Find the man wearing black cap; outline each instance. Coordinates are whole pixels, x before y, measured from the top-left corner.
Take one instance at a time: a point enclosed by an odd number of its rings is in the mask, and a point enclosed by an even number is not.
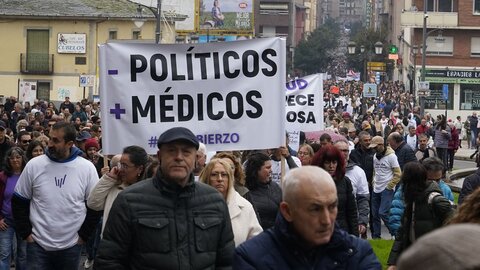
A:
[[[230,268],[234,249],[233,234],[227,205],[219,192],[207,185],[194,181],[193,171],[199,142],[193,133],[186,128],[176,127],[166,131],[159,137],[157,157],[160,162],[159,169],[153,178],[136,183],[119,194],[112,206],[95,262],[95,269],[219,269]]]
[[[12,147],[14,146],[14,143],[10,141],[8,137],[6,135],[6,124],[4,121],[0,120],[0,170],[2,170],[5,164],[4,163],[5,156],[7,151]]]

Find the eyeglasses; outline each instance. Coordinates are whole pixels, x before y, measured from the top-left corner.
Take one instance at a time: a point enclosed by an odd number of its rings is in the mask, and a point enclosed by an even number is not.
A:
[[[137,166],[134,165],[129,165],[125,163],[120,163],[117,165],[118,169],[127,169],[132,168]]]
[[[18,155],[16,155],[8,157],[9,160],[21,160],[22,158],[22,157]]]
[[[22,140],[21,142],[24,144],[30,143],[32,140]]]
[[[226,179],[228,176],[229,175],[225,172],[220,172],[222,173],[216,172],[212,172],[210,175],[211,178],[217,179],[221,178],[219,179]]]

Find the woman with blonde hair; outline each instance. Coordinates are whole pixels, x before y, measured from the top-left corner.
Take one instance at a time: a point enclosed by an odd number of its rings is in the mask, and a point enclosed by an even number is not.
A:
[[[235,191],[234,186],[234,181],[233,170],[228,162],[219,158],[213,158],[206,166],[199,175],[200,182],[210,185],[219,191],[227,203],[231,220],[233,233],[234,233],[234,241],[236,246],[257,235],[263,231],[258,221],[252,204]]]

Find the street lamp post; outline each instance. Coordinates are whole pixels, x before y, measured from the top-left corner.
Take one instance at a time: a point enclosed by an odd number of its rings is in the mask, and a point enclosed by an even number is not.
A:
[[[151,11],[154,15],[156,19],[155,41],[156,44],[160,44],[161,36],[161,0],[157,0],[157,7],[156,9],[142,4],[138,4],[137,13],[137,18],[134,19],[134,22],[137,27],[140,28],[142,27],[145,20],[142,14],[143,8],[141,7],[145,7]]]
[[[416,69],[417,61],[418,47],[419,46],[415,45],[413,47],[412,45],[412,50],[414,61],[414,66],[412,79],[413,81],[413,87],[412,85],[413,90],[412,93],[414,97],[414,103],[416,103],[416,93],[417,95],[416,88]]]
[[[364,76],[364,82],[368,84],[367,64],[367,59],[371,57],[370,52],[366,51],[366,47],[362,44],[360,47],[360,52],[363,56],[364,60],[363,64],[364,72],[363,70]],[[378,41],[374,44],[375,54],[380,56],[383,52],[383,43],[379,41]],[[356,43],[352,41],[350,41],[347,46],[348,52],[348,54],[353,55],[356,53]]]

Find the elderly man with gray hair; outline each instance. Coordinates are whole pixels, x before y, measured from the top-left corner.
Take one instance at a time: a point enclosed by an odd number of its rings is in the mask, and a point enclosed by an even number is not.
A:
[[[286,175],[283,188],[283,200],[280,204],[278,216],[274,227],[245,242],[236,249],[234,260],[233,269],[331,269],[335,268],[342,269],[382,269],[369,243],[345,232],[335,225],[337,213],[337,194],[334,181],[328,173],[319,167],[307,166],[290,170]]]

